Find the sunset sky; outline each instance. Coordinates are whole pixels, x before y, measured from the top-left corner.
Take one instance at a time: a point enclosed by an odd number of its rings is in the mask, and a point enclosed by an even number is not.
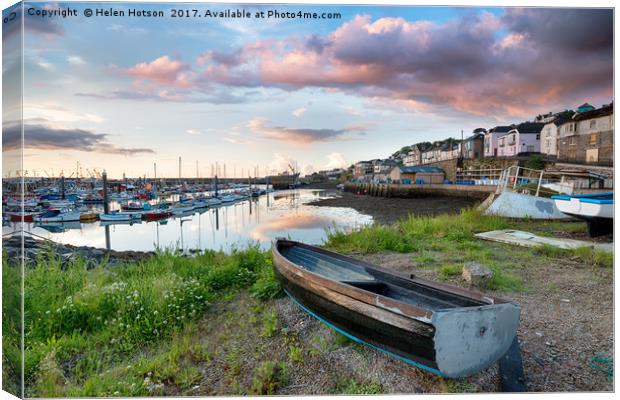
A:
[[[345,167],[358,160],[385,157],[404,145],[470,134],[474,128],[521,122],[542,113],[573,108],[587,101],[597,107],[613,100],[613,11],[601,9],[559,9],[338,6],[243,6],[253,13],[259,10],[339,12],[343,18],[335,20],[222,19],[83,17],[84,8],[134,9],[131,4],[35,4],[35,8],[77,8],[80,17],[60,18],[25,17],[24,117],[26,142],[25,169],[58,174],[63,169],[67,177],[79,161],[84,169],[106,169],[111,176],[153,176],[153,162],[157,163],[158,177],[177,177],[179,155],[183,158],[183,176],[195,176],[198,159],[201,176],[210,176],[212,163],[226,164],[228,177],[259,165],[261,174],[282,171],[294,159],[303,173],[326,168]],[[18,125],[5,119],[3,130],[4,171],[8,170],[19,146]],[[4,54],[3,75],[19,79],[19,73]],[[184,7],[197,10],[238,9],[242,6],[193,5]],[[167,11],[180,5],[150,5],[134,8]],[[19,35],[9,28],[3,34],[4,47]]]

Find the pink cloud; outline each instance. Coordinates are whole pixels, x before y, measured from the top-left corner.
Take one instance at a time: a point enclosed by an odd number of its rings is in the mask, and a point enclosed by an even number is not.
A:
[[[181,88],[187,88],[191,86],[192,73],[188,65],[176,60],[172,60],[167,56],[162,56],[150,62],[143,62],[125,70],[125,73],[135,78],[140,82],[145,81],[165,85],[173,86]]]
[[[510,9],[502,17],[486,12],[467,16],[440,24],[423,21],[410,22],[402,18],[381,18],[372,22],[370,15],[359,15],[325,36],[293,37],[277,40],[260,40],[214,58],[212,52],[201,60],[206,67],[201,80],[245,87],[263,86],[294,90],[306,87],[319,87],[328,92],[343,91],[375,99],[382,98],[422,111],[428,111],[430,107],[449,107],[456,111],[476,115],[499,116],[527,116],[544,108],[570,107],[585,101],[608,101],[613,75],[611,12],[606,10],[529,9],[525,12]],[[579,32],[567,31],[566,20],[573,21]],[[581,60],[567,68],[567,60]],[[572,37],[568,41],[559,35]],[[500,28],[507,33],[498,35]]]

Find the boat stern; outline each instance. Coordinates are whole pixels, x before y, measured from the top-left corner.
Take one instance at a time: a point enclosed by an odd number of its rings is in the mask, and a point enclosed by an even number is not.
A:
[[[516,335],[519,322],[520,306],[512,302],[444,310],[440,310],[433,313],[432,322],[436,330],[434,341],[435,345],[436,361],[439,370],[445,377],[456,378],[471,375],[489,366],[495,362],[507,352]]]

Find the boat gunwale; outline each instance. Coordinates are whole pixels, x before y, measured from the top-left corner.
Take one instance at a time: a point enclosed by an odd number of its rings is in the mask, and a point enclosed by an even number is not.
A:
[[[431,320],[433,313],[454,311],[458,310],[492,306],[498,304],[511,303],[515,302],[505,299],[486,295],[482,293],[417,277],[396,272],[383,267],[349,257],[314,246],[286,239],[275,239],[272,244],[272,252],[276,268],[280,269],[284,267],[288,268],[290,273],[303,277],[337,292],[363,302],[372,306],[381,308],[397,314],[422,320],[427,322]],[[348,284],[344,281],[337,281],[323,276],[315,272],[303,268],[286,258],[279,250],[279,245],[285,243],[305,248],[347,262],[352,262],[375,271],[391,275],[399,279],[455,295],[476,300],[485,303],[475,306],[461,307],[433,310],[416,306]],[[299,284],[304,285],[302,280]]]

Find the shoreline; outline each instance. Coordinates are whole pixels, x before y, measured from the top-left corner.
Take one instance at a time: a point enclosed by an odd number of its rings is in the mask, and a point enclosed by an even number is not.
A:
[[[322,207],[343,207],[352,208],[361,213],[372,216],[375,223],[387,225],[394,223],[401,219],[412,215],[433,216],[441,214],[457,214],[463,209],[472,207],[480,203],[478,200],[464,198],[452,197],[404,198],[391,198],[375,197],[364,195],[358,195],[347,192],[340,192],[337,197],[318,200],[308,203],[306,205]]]

